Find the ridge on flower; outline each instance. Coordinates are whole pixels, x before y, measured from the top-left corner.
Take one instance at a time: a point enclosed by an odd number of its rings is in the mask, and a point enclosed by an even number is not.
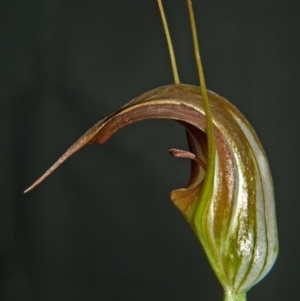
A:
[[[127,125],[146,119],[172,119],[185,127],[190,151],[172,149],[170,152],[173,156],[191,159],[191,175],[187,187],[171,191],[171,199],[187,220],[198,238],[216,275],[225,290],[225,300],[232,301],[246,300],[246,292],[266,275],[274,264],[278,251],[277,231],[272,180],[267,158],[261,144],[252,127],[241,113],[229,102],[222,97],[206,89],[201,62],[199,55],[198,64],[202,88],[194,86],[180,84],[176,68],[174,74],[176,84],[160,87],[147,92],[134,99],[115,112],[100,120],[66,151],[49,170],[25,191],[29,191],[41,182],[68,158],[85,145],[95,142],[103,144],[116,132]],[[190,0],[188,2],[195,45],[196,58],[199,53],[193,16]],[[166,33],[169,39],[168,30],[160,1],[158,0],[161,10]],[[171,56],[175,60],[169,43]]]

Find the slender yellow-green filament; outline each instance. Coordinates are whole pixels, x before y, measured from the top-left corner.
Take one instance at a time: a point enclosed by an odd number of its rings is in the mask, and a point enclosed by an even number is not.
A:
[[[199,75],[201,89],[206,117],[206,121],[208,145],[208,167],[207,174],[210,172],[212,177],[213,175],[215,159],[215,143],[213,127],[212,118],[207,92],[204,74],[202,65],[201,60],[199,47],[197,35],[196,26],[194,16],[192,5],[192,0],[187,0],[191,25],[193,41],[194,45],[195,56]],[[206,174],[206,178],[209,176]]]
[[[169,50],[173,72],[175,83],[176,84],[180,84],[180,82],[177,68],[175,56],[173,47],[167,22],[164,12],[163,6],[161,0],[157,0],[161,16],[163,24]]]
[[[216,256],[210,245],[210,239],[207,233],[206,217],[208,210],[214,187],[215,160],[216,156],[216,152],[215,139],[211,112],[208,98],[203,69],[201,61],[194,14],[191,0],[187,0],[187,2],[189,13],[193,40],[195,56],[199,77],[206,120],[206,129],[208,145],[208,158],[206,174],[195,212],[192,221],[192,226],[200,240],[212,265],[217,273],[215,274],[219,277],[223,272]]]

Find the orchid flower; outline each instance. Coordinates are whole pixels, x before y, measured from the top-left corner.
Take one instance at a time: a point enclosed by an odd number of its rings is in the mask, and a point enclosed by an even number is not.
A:
[[[100,120],[66,151],[50,169],[25,191],[30,190],[42,181],[67,159],[85,145],[96,142],[103,144],[116,132],[127,125],[146,119],[170,119],[178,122],[186,129],[189,151],[173,149],[169,151],[173,156],[191,159],[191,175],[187,187],[171,191],[171,198],[174,204],[182,213],[190,225],[201,244],[216,275],[224,289],[224,301],[246,301],[246,292],[266,275],[274,264],[278,251],[277,231],[274,200],[272,179],[266,155],[260,142],[252,127],[242,114],[232,104],[222,97],[206,89],[197,40],[195,23],[190,0],[188,0],[196,58],[200,77],[201,87],[180,84],[174,54],[168,29],[161,2],[158,1],[169,46],[175,80],[175,84],[165,86],[149,91],[134,99],[115,112]]]

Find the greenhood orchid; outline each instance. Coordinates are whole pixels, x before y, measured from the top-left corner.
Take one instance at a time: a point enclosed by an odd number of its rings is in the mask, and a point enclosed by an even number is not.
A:
[[[191,159],[191,175],[188,185],[184,188],[178,189],[171,192],[171,198],[176,207],[180,210],[190,225],[200,242],[217,277],[225,290],[225,300],[246,300],[246,292],[266,275],[273,265],[278,253],[278,246],[276,220],[272,180],[266,155],[252,127],[241,113],[229,102],[222,97],[212,92],[206,90],[200,59],[200,69],[201,87],[179,84],[179,78],[177,84],[165,86],[149,91],[134,99],[115,112],[102,119],[91,128],[76,142],[66,152],[49,170],[30,187],[26,191],[30,190],[42,181],[69,157],[87,144],[97,142],[101,144],[105,143],[115,132],[129,124],[146,119],[171,119],[181,124],[186,130],[189,147],[189,151],[173,149],[169,151],[173,156]],[[194,21],[190,10],[192,26]]]

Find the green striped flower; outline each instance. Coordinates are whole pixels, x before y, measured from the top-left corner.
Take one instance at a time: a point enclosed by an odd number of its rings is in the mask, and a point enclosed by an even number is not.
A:
[[[208,197],[203,198],[200,193],[203,188],[203,179],[205,175],[205,166],[201,167],[207,160],[207,147],[205,129],[197,129],[188,125],[189,135],[189,143],[191,151],[195,156],[179,154],[193,159],[191,178],[187,187],[173,191],[171,197],[173,201],[186,217],[200,241],[215,272],[225,291],[225,300],[246,300],[245,293],[266,275],[273,265],[278,254],[278,242],[272,179],[265,153],[253,129],[242,114],[230,103],[223,98],[207,90],[208,93],[215,133],[216,154],[213,181],[207,184],[209,188]],[[197,110],[204,112],[200,95]]]
[[[228,101],[214,93],[207,91],[210,105],[214,130],[215,151],[214,162],[208,163],[208,149],[205,112],[200,87],[177,84],[158,88],[145,93],[130,102],[117,111],[102,119],[89,130],[39,179],[27,190],[30,190],[51,173],[70,156],[85,145],[96,141],[103,145],[116,131],[129,124],[146,119],[162,118],[175,120],[186,128],[190,151],[171,150],[171,154],[177,157],[184,157],[192,160],[191,176],[187,187],[175,190],[171,194],[171,199],[188,221],[202,245],[217,277],[225,290],[225,301],[246,300],[246,292],[266,275],[273,265],[278,252],[277,231],[272,180],[266,156],[262,147],[253,129],[241,113]],[[213,168],[209,179],[209,165]]]

